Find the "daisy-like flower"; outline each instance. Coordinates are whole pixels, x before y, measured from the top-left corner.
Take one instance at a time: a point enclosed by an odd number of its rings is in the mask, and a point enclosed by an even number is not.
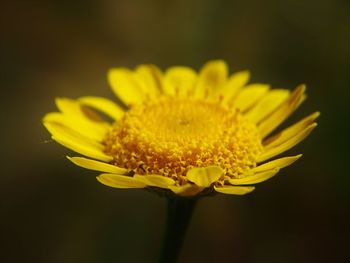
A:
[[[56,102],[59,112],[48,113],[43,120],[45,126],[52,135],[53,140],[84,156],[68,157],[75,165],[101,172],[97,177],[98,181],[108,186],[119,188],[146,188],[183,196],[191,196],[216,192],[227,194],[243,195],[254,190],[254,185],[275,176],[280,170],[296,161],[301,155],[289,156],[275,159],[276,157],[293,147],[307,137],[316,126],[315,120],[319,115],[318,111],[276,134],[270,134],[294,112],[305,99],[305,86],[301,85],[291,92],[285,89],[270,89],[269,85],[257,83],[248,84],[249,72],[243,71],[229,75],[226,63],[219,59],[205,64],[198,73],[191,68],[180,66],[170,67],[164,73],[154,65],[140,65],[134,70],[123,68],[112,68],[108,74],[108,80],[115,94],[126,105],[122,106],[108,99],[99,97],[82,97],[75,100],[66,98],[57,98]],[[114,121],[109,122],[98,113],[108,116]]]

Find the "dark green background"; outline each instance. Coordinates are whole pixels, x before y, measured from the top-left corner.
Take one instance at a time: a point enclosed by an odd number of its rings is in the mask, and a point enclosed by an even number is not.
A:
[[[304,81],[308,86],[308,99],[293,117],[291,122],[316,110],[322,111],[317,129],[307,140],[288,153],[305,153],[303,158],[271,180],[262,184],[251,194],[243,197],[218,195],[201,201],[193,217],[180,262],[345,262],[349,259],[349,223],[350,175],[348,171],[349,156],[350,22],[350,2],[345,0],[227,1],[192,0],[170,1],[154,0],[43,1],[2,1],[0,5],[1,146],[0,209],[1,262],[155,262],[160,249],[165,217],[165,200],[142,190],[116,190],[96,183],[95,173],[75,167],[64,158],[69,151],[53,142],[41,123],[41,118],[46,112],[55,110],[54,96],[76,97],[86,95],[113,97],[106,81],[106,71],[113,66],[134,66],[141,63],[154,63],[164,68],[178,63],[198,68],[208,59],[224,58],[234,70],[251,69],[253,81],[270,83],[275,87],[293,88]]]

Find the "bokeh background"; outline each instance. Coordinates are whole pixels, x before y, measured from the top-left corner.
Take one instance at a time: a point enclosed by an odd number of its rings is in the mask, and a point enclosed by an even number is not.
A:
[[[142,190],[116,190],[96,183],[95,173],[75,167],[65,159],[68,150],[53,142],[41,123],[42,116],[47,112],[55,110],[54,101],[55,96],[77,97],[87,95],[113,97],[106,80],[106,72],[112,66],[125,66],[132,67],[142,63],[154,63],[164,69],[170,65],[181,64],[198,68],[209,59],[224,58],[231,67],[231,71],[251,69],[253,81],[270,83],[275,87],[293,88],[302,81],[308,85],[308,99],[288,123],[317,110],[322,112],[318,128],[308,139],[288,153],[304,153],[303,158],[271,180],[260,185],[254,193],[243,197],[219,195],[201,200],[195,212],[179,262],[349,262],[350,176],[347,166],[349,162],[350,20],[350,2],[345,0],[228,1],[192,0],[167,1],[157,0],[87,0],[83,1],[53,0],[1,1],[0,8],[1,162],[0,191],[0,262],[103,262],[156,262],[160,250],[165,218],[165,200]]]

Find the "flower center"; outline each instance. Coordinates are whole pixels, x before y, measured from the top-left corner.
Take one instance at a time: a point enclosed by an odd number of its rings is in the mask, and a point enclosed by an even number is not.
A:
[[[239,177],[247,170],[256,166],[256,156],[262,151],[261,139],[255,125],[244,118],[237,109],[228,109],[217,103],[202,100],[188,99],[177,99],[164,97],[154,101],[149,101],[133,107],[117,122],[113,124],[112,128],[105,138],[105,152],[113,157],[112,164],[129,169],[139,174],[158,174],[173,178],[179,185],[187,181],[185,176],[187,171],[194,167],[204,167],[215,164],[225,170],[225,175],[229,177]]]

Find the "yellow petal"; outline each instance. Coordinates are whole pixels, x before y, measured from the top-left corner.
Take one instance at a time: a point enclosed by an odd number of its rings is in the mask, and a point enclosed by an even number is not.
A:
[[[104,147],[101,143],[90,139],[84,136],[80,133],[75,131],[68,127],[58,122],[44,121],[44,125],[53,136],[59,139],[62,135],[62,138],[65,137],[69,138],[73,140],[76,140],[80,142],[95,148],[98,149],[102,150]]]
[[[107,163],[81,157],[71,157],[67,156],[68,159],[72,162],[78,166],[88,169],[103,172],[117,174],[127,174],[127,169],[118,167]]]
[[[97,177],[96,177],[99,182],[103,184],[111,187],[124,189],[133,188],[145,188],[146,184],[140,182],[134,178],[129,176],[123,175],[111,174],[105,173],[107,174],[102,174]]]
[[[305,97],[304,93],[305,91],[305,85],[300,85],[293,91],[289,98],[268,117],[264,120],[261,123],[258,127],[259,130],[262,138],[266,137],[269,134],[285,120],[297,109],[304,99]]]
[[[253,106],[253,108],[248,111],[244,116],[254,123],[258,123],[266,117],[282,104],[288,97],[290,93],[288,90],[282,89],[275,89],[268,92],[257,104]]]
[[[105,134],[107,129],[110,127],[110,124],[103,120],[96,112],[85,106],[80,103],[79,101],[66,98],[56,98],[55,102],[57,106],[64,116],[74,122],[74,126],[80,127],[79,129],[91,130],[91,133]]]
[[[128,69],[124,68],[115,68],[108,71],[108,79],[113,91],[116,95],[118,97],[128,106],[142,103],[144,98],[140,87],[138,81],[135,77],[134,73]]]
[[[302,155],[303,154],[298,154],[300,155],[285,157],[281,158],[265,163],[258,166],[252,169],[253,173],[257,173],[273,169],[278,168],[280,168],[281,169],[290,165],[299,159]]]
[[[72,115],[84,118],[87,118],[92,121],[95,121],[95,118],[89,118],[89,115],[85,115],[81,104],[77,101],[72,99],[57,97],[59,98],[55,98],[55,102],[58,109],[63,113],[69,116],[73,116]]]
[[[266,150],[274,147],[281,144],[286,141],[293,137],[299,133],[311,124],[317,119],[320,114],[319,112],[316,112],[312,114],[303,119],[289,127],[283,130],[279,133],[273,136],[268,138],[263,142],[264,148]]]
[[[269,88],[269,85],[263,84],[251,84],[242,89],[239,93],[235,99],[234,102],[235,107],[239,108],[242,112],[243,112],[250,108],[251,107],[268,92]]]
[[[151,186],[163,188],[167,188],[170,186],[175,184],[175,181],[172,179],[171,178],[159,175],[140,175],[136,174],[135,176],[134,174],[134,178],[143,183],[149,186]]]
[[[202,187],[209,187],[212,183],[217,181],[224,173],[224,172],[220,167],[216,166],[207,166],[209,167],[199,168],[193,168],[188,171],[186,176],[188,180],[196,184],[197,186]]]
[[[194,97],[199,98],[203,98],[207,94],[216,90],[220,88],[226,83],[228,74],[228,70],[226,62],[222,60],[214,60],[208,62],[204,64],[200,71],[196,86],[195,88]]]
[[[222,88],[218,90],[217,95],[217,97],[222,97],[222,100],[223,104],[228,104],[238,93],[243,86],[249,81],[250,75],[249,71],[242,71],[235,73],[231,76],[229,78],[227,82]]]
[[[48,122],[44,122],[44,125],[52,135],[52,138],[59,143],[66,147],[83,155],[99,160],[107,162],[111,161],[113,158],[103,153],[103,146],[100,144],[91,140],[89,140],[70,129],[62,125],[55,123]]]
[[[144,92],[153,93],[155,98],[163,93],[164,93],[165,88],[164,87],[164,75],[162,71],[156,66],[152,64],[147,64],[149,65],[141,65],[141,68],[136,69],[137,73],[141,75],[140,79],[145,81],[144,82],[144,83],[148,83],[152,86],[151,90],[154,92],[149,91],[147,88],[148,92],[144,90],[145,84],[142,88]],[[147,69],[146,71],[144,68],[145,66]],[[149,96],[152,97],[152,95]]]
[[[252,186],[245,187],[241,186],[230,186],[218,187],[214,186],[215,191],[221,193],[226,194],[239,195],[243,195],[247,194],[251,192],[256,188]]]
[[[64,126],[69,127],[74,131],[81,134],[86,137],[97,142],[101,142],[105,136],[110,126],[104,123],[98,124],[92,123],[89,121],[85,121],[78,118],[72,117],[59,112],[52,112],[45,115],[42,122],[51,123],[56,123]]]
[[[124,110],[122,108],[112,101],[108,99],[100,97],[90,96],[86,96],[78,99],[82,104],[89,106],[104,113],[109,116],[113,119],[115,120],[119,120],[123,115],[124,114]]]
[[[167,95],[172,96],[187,97],[190,92],[193,91],[197,76],[196,72],[192,69],[187,67],[180,66],[176,66],[168,69],[167,70],[164,77],[164,93]]]
[[[257,162],[262,162],[282,153],[288,150],[293,147],[306,138],[317,125],[316,123],[313,123],[306,128],[298,134],[286,141],[279,145],[277,145],[266,150],[258,157]]]
[[[159,68],[154,65],[139,65],[136,69],[135,71],[140,81],[140,85],[139,85],[143,93],[146,94],[149,98],[154,99],[158,97],[159,96],[162,89],[161,76],[161,72]]]
[[[269,179],[278,173],[280,169],[279,168],[275,168],[273,169],[257,173],[249,172],[248,173],[247,177],[229,179],[229,183],[233,184],[234,185],[245,185],[256,184],[265,181]]]
[[[68,117],[73,119],[78,122],[83,122],[88,123],[91,125],[95,125],[95,127],[99,128],[99,127],[104,125],[108,125],[96,112],[85,106],[80,103],[79,101],[66,98],[56,98],[55,101],[58,108],[64,115]]]
[[[196,185],[187,183],[187,184],[180,186],[169,186],[168,188],[173,192],[178,195],[183,196],[191,196],[195,195],[199,193],[204,189],[203,187],[199,187]]]

